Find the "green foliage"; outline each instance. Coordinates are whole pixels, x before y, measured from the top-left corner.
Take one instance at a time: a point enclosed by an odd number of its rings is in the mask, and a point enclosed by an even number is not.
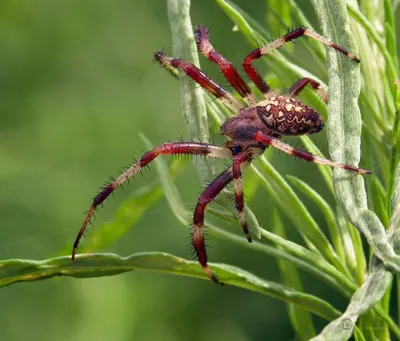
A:
[[[276,258],[283,283],[267,280],[234,266],[215,263],[209,265],[223,283],[270,296],[286,302],[291,323],[299,340],[347,340],[353,336],[357,340],[375,339],[390,340],[390,332],[400,339],[400,329],[389,313],[394,273],[400,273],[400,183],[399,146],[400,106],[395,9],[389,0],[378,2],[313,0],[312,4],[318,19],[317,31],[361,57],[361,66],[330,49],[326,49],[328,74],[324,74],[325,48],[313,41],[304,39],[306,54],[318,67],[312,70],[300,66],[292,51],[279,50],[260,60],[260,65],[266,69],[266,79],[272,73],[277,75],[281,86],[290,86],[293,76],[313,78],[322,84],[328,84],[329,102],[327,112],[313,91],[307,92],[302,99],[319,109],[327,120],[327,137],[330,158],[335,161],[356,165],[360,161],[363,168],[372,169],[373,175],[365,178],[340,169],[331,169],[318,165],[318,181],[324,182],[325,188],[317,191],[313,183],[304,181],[302,175],[285,175],[273,161],[270,149],[253,164],[245,176],[246,214],[251,232],[261,240],[250,244],[234,231],[240,229],[228,190],[208,210],[207,229],[212,237],[235,243],[236,248],[255,251],[261,259],[266,255]],[[69,276],[83,278],[110,276],[137,269],[144,269],[205,279],[205,275],[199,264],[162,252],[146,252],[124,257],[109,253],[81,254],[74,263],[66,256],[39,261],[14,259],[0,262],[0,287],[7,286],[17,282],[34,281],[57,276]],[[135,195],[121,204],[113,219],[92,231],[82,250],[97,251],[125,237],[136,223],[164,196],[177,219],[184,227],[190,225],[192,213],[183,200],[175,181],[187,163],[181,160],[174,160],[169,167],[162,158],[154,161],[158,179],[135,190]],[[227,0],[215,0],[252,49],[270,40],[270,30],[290,25],[293,17],[300,24],[313,29],[314,18],[297,6],[295,1],[271,1],[268,13],[268,29],[234,3]],[[182,109],[191,140],[209,141],[230,113],[219,103],[214,101],[198,87],[193,87],[188,77],[181,77]],[[173,54],[199,65],[189,12],[190,0],[170,1],[168,5],[168,16],[173,38]],[[302,272],[334,289],[336,294],[349,301],[344,312],[335,307],[336,300],[329,301],[308,293]],[[195,160],[197,173],[203,182],[211,180],[217,173],[215,163],[200,158]],[[268,230],[253,208],[259,198],[266,196],[262,204],[271,208]],[[321,157],[326,157],[309,137],[299,137],[307,150]],[[329,322],[320,333],[311,315],[320,316]],[[142,143],[148,146],[155,142],[151,136],[141,134]],[[362,238],[366,239],[372,252],[369,256],[362,245]],[[294,239],[290,229],[294,225],[302,240]],[[223,224],[234,227],[228,230],[221,228]],[[377,31],[377,22],[384,28]]]

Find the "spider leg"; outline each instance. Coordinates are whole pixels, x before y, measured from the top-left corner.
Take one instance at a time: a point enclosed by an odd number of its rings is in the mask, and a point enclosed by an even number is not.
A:
[[[72,261],[75,257],[77,248],[82,237],[97,207],[103,203],[115,189],[128,180],[138,172],[140,171],[158,156],[162,154],[166,155],[173,154],[183,154],[200,155],[219,158],[233,158],[232,152],[229,148],[221,147],[203,143],[191,142],[172,142],[170,143],[166,143],[153,149],[142,156],[140,160],[136,162],[118,177],[106,186],[94,199],[91,207],[85,218],[80,230],[73,245],[72,256]]]
[[[232,167],[229,167],[215,178],[206,188],[199,197],[195,210],[193,218],[193,224],[192,241],[195,252],[199,262],[210,279],[216,283],[219,282],[207,264],[207,255],[204,237],[204,213],[208,204],[217,197],[217,196],[234,178]]]
[[[324,101],[326,104],[328,101],[328,97],[326,91],[321,86],[318,82],[310,78],[305,77],[298,80],[288,91],[288,96],[292,97],[296,97],[307,85],[309,85],[314,89],[315,89],[317,93]]]
[[[242,173],[241,166],[247,167],[250,163],[251,158],[253,157],[253,153],[250,151],[248,152],[241,153],[234,157],[233,162],[232,168],[234,179],[235,197],[236,207],[238,214],[239,220],[241,223],[244,232],[248,242],[253,242],[250,234],[248,228],[244,212],[244,198],[242,182]]]
[[[180,69],[188,76],[194,81],[217,98],[226,106],[234,112],[236,113],[245,107],[229,93],[225,90],[218,84],[212,80],[198,68],[192,64],[185,61],[181,59],[177,59],[170,57],[166,56],[162,51],[155,52],[155,59],[165,68],[170,71],[171,67],[175,68]]]
[[[200,26],[195,29],[195,33],[197,45],[199,49],[203,54],[206,58],[218,65],[221,71],[229,82],[249,106],[255,105],[258,101],[256,96],[252,92],[250,88],[239,74],[233,65],[221,54],[216,51],[210,41],[208,31],[205,26]]]
[[[252,64],[253,61],[261,57],[260,51],[261,49],[259,48],[253,51],[245,57],[242,63],[242,66],[248,76],[251,80],[256,86],[258,88],[265,98],[267,98],[268,92],[269,94],[272,90],[271,88],[261,76],[259,72],[257,70]]]
[[[336,44],[330,41],[326,38],[316,33],[311,31],[304,27],[299,27],[280,38],[268,44],[261,48],[258,48],[249,53],[245,58],[243,62],[243,67],[250,78],[257,87],[263,94],[264,96],[271,90],[267,83],[263,79],[258,72],[251,63],[255,60],[290,41],[303,36],[307,36],[320,42],[329,47],[333,48],[356,62],[360,62],[360,59],[356,57],[352,54],[343,48]]]
[[[254,134],[253,138],[257,141],[262,143],[265,145],[274,147],[286,153],[300,158],[306,161],[327,165],[334,168],[341,168],[347,170],[352,171],[358,174],[371,174],[371,171],[355,167],[350,165],[339,163],[325,159],[323,159],[305,151],[295,148],[283,142],[276,138],[258,131]]]

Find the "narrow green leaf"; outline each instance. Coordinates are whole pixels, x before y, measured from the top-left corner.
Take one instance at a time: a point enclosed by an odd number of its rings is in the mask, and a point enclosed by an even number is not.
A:
[[[170,176],[167,170],[167,166],[165,162],[162,158],[158,158],[152,162],[154,162],[161,181],[164,192],[171,209],[179,221],[186,227],[190,222],[191,215],[186,209],[183,204],[179,193],[177,189],[173,184],[173,180]],[[151,147],[151,145],[144,135],[140,134],[141,139]]]
[[[217,3],[238,27],[240,31],[251,44],[252,46],[257,47],[269,40],[268,34],[253,20],[241,9],[233,3],[227,0],[216,0]],[[293,63],[292,63],[278,51],[273,51],[275,52],[267,56],[269,58],[263,58],[264,62],[265,62],[276,71],[283,70],[289,70],[299,77],[311,77],[325,87],[325,83],[315,75]]]
[[[246,204],[245,209],[245,214],[248,227],[251,233],[259,239],[261,238],[261,228],[257,219],[255,215],[250,208]],[[216,203],[225,208],[226,212],[230,212],[231,217],[235,217],[238,225],[240,225],[238,220],[237,213],[234,202],[229,198],[234,193],[229,193],[223,196],[221,194],[215,201]]]
[[[391,56],[392,60],[393,60],[398,72],[398,67],[397,60],[398,62],[397,53],[397,47],[395,33],[396,30],[395,25],[394,13],[392,5],[390,0],[384,0],[383,2],[384,4],[385,21],[385,26],[386,38],[385,36],[386,46],[388,51]]]
[[[173,46],[173,54],[180,57],[193,64],[199,67],[199,60],[190,15],[190,0],[167,0],[168,16],[171,29]],[[181,102],[183,114],[189,130],[189,135],[192,140],[205,142],[209,141],[208,121],[205,103],[203,96],[203,91],[200,87],[194,86],[188,77],[180,77],[182,100]],[[208,181],[216,175],[216,171],[212,162],[205,162],[200,158],[195,160],[196,169],[203,182]]]
[[[387,270],[381,260],[373,256],[370,265],[369,274],[365,282],[356,292],[353,296],[344,314],[339,318],[329,323],[319,335],[313,341],[322,340],[347,340],[351,336],[354,325],[359,317],[378,303],[382,298],[392,283],[393,278],[393,274]],[[391,219],[389,228],[387,232],[389,240],[393,243],[395,249],[399,251],[400,243],[400,164],[397,170],[395,181],[394,192],[392,198],[392,208],[394,213]],[[393,325],[393,320],[384,320],[394,332],[397,337],[400,338],[400,331],[398,327]],[[350,328],[341,328],[345,320]]]
[[[397,165],[396,173],[393,186],[393,194],[391,200],[391,204],[392,216],[390,220],[390,224],[388,230],[388,235],[392,242],[394,246],[396,253],[400,253],[400,162]]]
[[[78,278],[87,278],[105,276],[110,276],[138,269],[144,269],[199,278],[209,280],[201,267],[197,262],[185,260],[166,253],[151,252],[134,254],[127,257],[121,257],[115,254],[83,254],[77,256],[76,260],[72,262],[69,257],[60,257],[42,261],[12,260],[0,262],[0,287],[19,282],[39,280],[57,276],[70,276]],[[223,283],[253,291],[296,304],[313,313],[328,320],[340,315],[338,311],[325,301],[314,296],[302,293],[277,283],[261,279],[239,268],[222,264],[209,264]]]
[[[311,30],[314,30],[313,26],[304,13],[298,3],[293,0],[288,0],[291,10],[292,15],[296,18],[295,22]],[[325,52],[322,44],[313,44],[312,48],[309,44],[308,44],[304,44],[307,50],[314,58],[318,63],[319,67],[325,68]]]
[[[359,285],[364,284],[366,273],[366,261],[362,241],[359,234],[358,230],[351,225],[346,218],[341,210],[337,206],[336,210],[337,224],[339,228],[339,231],[343,246],[343,250],[345,254],[345,261],[349,269],[351,269],[353,280]]]
[[[383,41],[379,36],[376,29],[374,27],[362,13],[358,10],[351,4],[347,2],[347,9],[349,10],[349,14],[362,26],[378,47],[384,58],[388,69],[388,73],[390,81],[393,85],[397,77],[396,67]]]
[[[279,246],[288,253],[295,255],[299,260],[303,260],[309,267],[305,268],[303,264],[299,262],[299,265],[306,270],[314,274],[318,277],[322,279],[342,293],[348,298],[357,288],[355,284],[346,276],[332,265],[327,262],[324,258],[300,245],[285,239],[275,234],[264,229],[261,230],[263,237]]]
[[[374,207],[374,210],[382,222],[384,226],[388,226],[389,221],[389,217],[387,216],[387,212],[385,203],[387,194],[385,189],[377,177],[373,177],[371,180],[371,191],[372,199]]]
[[[361,331],[356,327],[355,326],[354,338],[355,336],[355,341],[367,341],[365,337]]]
[[[298,338],[305,341],[308,340],[316,334],[311,315],[301,307],[293,304],[288,304],[289,316]],[[296,268],[292,263],[279,259],[278,258],[278,263],[284,284],[302,293],[303,289],[299,275]],[[273,232],[285,239],[285,230],[277,210],[273,210],[273,214],[274,228]]]
[[[321,231],[313,218],[300,199],[281,175],[264,157],[260,157],[263,172],[260,172],[254,164],[253,169],[258,175],[271,197],[287,217],[292,220],[293,224],[297,227],[305,240],[311,242],[314,247],[331,263],[340,270],[345,271],[345,269],[339,258],[331,245],[325,236]]]
[[[328,226],[331,238],[336,251],[341,258],[344,259],[344,254],[343,245],[341,237],[340,232],[336,223],[335,214],[333,210],[325,200],[313,189],[307,184],[303,181],[293,176],[286,176],[297,188],[311,199],[321,211],[323,213]]]
[[[318,156],[322,158],[326,158],[325,157],[320,150],[310,138],[309,136],[305,135],[304,135],[300,137],[300,138],[306,149],[308,151],[314,155]],[[332,175],[333,173],[331,168],[321,164],[316,164],[327,186],[333,195]]]
[[[329,323],[318,336],[312,339],[314,341],[330,340],[334,341],[343,340],[348,340],[351,336],[356,322],[360,315],[364,313],[379,302],[386,291],[392,280],[393,276],[390,272],[386,270],[381,261],[375,258],[371,262],[370,271],[366,281],[356,292],[353,296],[344,314],[340,317]],[[395,336],[400,337],[398,327]]]
[[[330,99],[328,106],[329,110],[329,117],[327,130],[329,147],[333,160],[349,164],[358,164],[360,157],[361,118],[357,100],[360,89],[360,81],[359,70],[356,63],[340,56],[332,49],[328,49],[328,62],[330,85],[328,95]],[[367,209],[367,201],[363,177],[340,169],[334,169],[334,187],[336,197],[347,217],[358,230],[363,233],[379,258],[383,260],[386,265],[396,271],[400,271],[400,257],[396,255],[388,241],[384,227],[376,215]],[[340,36],[343,46],[351,51],[357,51],[351,37],[346,10],[343,1],[331,2],[324,0],[323,2],[313,1],[325,35],[334,38],[337,42]],[[342,78],[346,74],[346,81]]]
[[[395,181],[395,174],[396,174],[395,170],[399,161],[400,157],[398,152],[399,148],[399,138],[398,140],[400,125],[400,97],[399,84],[397,81],[395,85],[396,90],[394,98],[395,112],[392,135],[391,140],[392,140],[392,144],[390,156],[390,173],[389,178],[388,199],[392,193],[393,189],[393,185]],[[388,202],[388,211],[389,213],[391,204],[392,203]]]

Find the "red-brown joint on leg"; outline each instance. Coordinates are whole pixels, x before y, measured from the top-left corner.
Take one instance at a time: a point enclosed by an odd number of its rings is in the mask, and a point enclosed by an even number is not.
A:
[[[295,39],[303,36],[307,36],[320,42],[329,47],[333,48],[339,52],[343,54],[349,58],[359,63],[360,59],[356,57],[352,54],[343,48],[336,44],[330,41],[324,37],[303,27],[299,27],[291,32],[269,43],[263,47],[254,50],[248,55],[246,57],[243,62],[243,67],[250,78],[260,91],[265,95],[271,90],[270,88],[263,79],[258,72],[251,63],[262,56],[267,54],[283,45],[288,42]]]
[[[272,90],[269,86],[261,76],[257,70],[252,64],[253,61],[261,57],[262,56],[261,51],[259,48],[254,50],[251,53],[246,56],[242,63],[243,68],[249,77],[256,86],[264,96],[265,97],[267,97],[267,94]]]
[[[207,255],[204,237],[204,213],[207,206],[211,201],[215,199],[220,192],[234,179],[231,166],[223,172],[210,183],[199,197],[195,210],[193,218],[193,222],[192,243],[198,260],[209,278],[216,283],[218,283],[218,279],[214,275],[207,264]]]
[[[199,49],[203,54],[206,58],[218,65],[221,71],[229,82],[233,87],[245,101],[249,106],[254,105],[258,102],[256,96],[252,93],[250,88],[239,74],[233,65],[221,54],[216,51],[210,41],[209,38],[208,32],[205,26],[200,26],[196,28],[195,33],[197,45]]]
[[[214,146],[209,144],[192,142],[173,142],[167,143],[157,147],[143,155],[140,160],[135,163],[131,166],[117,178],[105,187],[94,199],[92,205],[87,214],[79,232],[73,245],[72,256],[73,260],[75,257],[77,248],[82,237],[97,207],[103,203],[116,188],[120,186],[126,181],[133,176],[157,157],[161,154],[170,155],[168,154],[180,155],[178,154],[200,155],[219,158],[233,158],[232,151],[227,148]]]
[[[285,143],[274,137],[264,134],[260,132],[255,133],[253,138],[257,141],[262,143],[267,146],[271,146],[280,150],[286,153],[300,158],[306,161],[327,165],[334,168],[341,168],[347,170],[352,171],[358,174],[371,174],[371,171],[355,167],[350,165],[339,163],[325,159],[320,158],[312,154],[302,150],[297,149]]]
[[[164,67],[168,70],[168,67],[173,67],[181,70],[194,81],[199,84],[202,88],[206,90],[216,97],[225,105],[229,108],[236,113],[240,111],[244,106],[218,84],[212,80],[205,74],[199,69],[192,64],[185,61],[181,59],[177,59],[170,57],[166,56],[162,51],[155,52],[155,59]]]
[[[327,103],[328,101],[328,97],[326,92],[321,86],[318,82],[310,78],[300,78],[288,91],[288,96],[292,97],[296,97],[307,85],[310,85],[323,100]]]
[[[283,37],[279,38],[272,42],[266,45],[260,49],[260,54],[265,55],[277,48],[278,48],[286,43],[303,36],[307,36],[322,43],[327,46],[332,48],[343,54],[349,58],[359,63],[360,59],[356,57],[345,49],[334,43],[330,41],[326,38],[316,33],[311,31],[304,27],[300,27],[283,36]]]

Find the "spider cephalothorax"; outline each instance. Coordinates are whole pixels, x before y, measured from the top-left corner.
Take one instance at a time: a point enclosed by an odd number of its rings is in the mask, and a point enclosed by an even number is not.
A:
[[[219,282],[207,264],[207,254],[204,241],[204,213],[207,206],[230,182],[234,181],[235,201],[239,219],[248,242],[252,241],[247,225],[244,213],[244,199],[241,180],[242,172],[254,158],[262,154],[269,145],[304,160],[344,169],[360,174],[366,174],[370,171],[320,158],[305,151],[294,148],[280,140],[282,136],[290,136],[317,133],[325,127],[321,116],[313,109],[294,98],[309,84],[327,103],[327,95],[318,82],[308,78],[301,78],[284,95],[278,96],[272,93],[270,88],[252,64],[253,61],[292,40],[302,36],[309,36],[338,51],[356,62],[361,61],[341,47],[321,36],[302,27],[295,30],[261,48],[256,49],[246,56],[242,64],[244,70],[265,98],[260,101],[230,62],[214,49],[210,42],[205,26],[201,26],[196,29],[197,45],[206,58],[218,65],[221,71],[246,104],[247,108],[190,62],[166,56],[162,51],[155,52],[155,58],[161,65],[170,70],[173,68],[180,69],[229,108],[235,115],[225,121],[221,127],[221,133],[231,138],[222,147],[205,143],[191,142],[176,142],[166,143],[150,151],[109,184],[96,196],[73,245],[72,259],[74,259],[79,242],[96,209],[113,191],[161,154],[187,154],[232,159],[232,165],[215,178],[206,188],[198,199],[193,218],[192,243],[198,259],[209,278],[215,282]]]

